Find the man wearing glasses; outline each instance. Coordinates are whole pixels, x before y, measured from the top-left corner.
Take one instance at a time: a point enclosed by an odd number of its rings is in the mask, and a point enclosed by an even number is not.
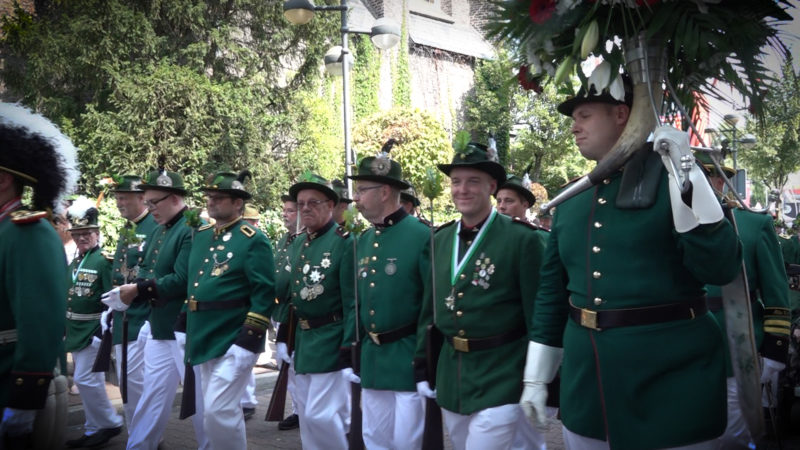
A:
[[[347,449],[347,436],[350,420],[350,395],[349,382],[350,351],[354,333],[354,324],[345,318],[352,317],[354,290],[353,237],[332,220],[332,211],[339,198],[328,181],[316,175],[306,173],[301,181],[291,186],[288,193],[296,199],[301,221],[307,230],[295,239],[290,249],[291,271],[291,305],[295,308],[298,321],[295,339],[294,367],[301,440],[304,448]],[[278,357],[286,362],[291,362],[284,342],[278,346]]]
[[[359,237],[357,248],[358,274],[358,323],[361,342],[360,380],[362,388],[363,422],[363,439],[367,449],[413,449],[422,447],[424,412],[424,399],[416,392],[413,361],[422,302],[431,300],[426,291],[430,284],[430,228],[406,212],[400,203],[401,190],[411,188],[402,178],[401,165],[389,159],[387,146],[377,157],[365,157],[359,165],[357,174],[349,177],[356,181],[355,198],[358,210],[373,225]]]
[[[150,333],[144,347],[144,387],[131,421],[127,449],[156,449],[160,441],[169,418],[173,400],[179,383],[183,376],[183,356],[176,340],[175,325],[186,296],[188,259],[191,246],[193,229],[188,225],[183,213],[187,209],[183,199],[186,193],[181,175],[161,169],[149,173],[139,188],[143,190],[144,203],[158,225],[148,236],[138,278],[132,283],[125,284],[106,293],[103,301],[115,309],[124,310],[133,302],[144,302],[150,305]],[[192,416],[199,449],[209,445],[202,430],[202,413]]]
[[[103,372],[92,372],[92,367],[100,347],[101,314],[105,308],[100,299],[101,294],[111,288],[111,264],[102,253],[99,243],[98,211],[92,201],[85,197],[80,197],[68,208],[67,215],[71,224],[70,232],[77,246],[78,254],[69,267],[69,285],[67,301],[65,351],[72,353],[75,367],[74,380],[79,389],[85,415],[85,431],[82,437],[65,442],[68,448],[92,447],[102,445],[121,432],[123,421],[111,404],[105,389],[105,377]]]

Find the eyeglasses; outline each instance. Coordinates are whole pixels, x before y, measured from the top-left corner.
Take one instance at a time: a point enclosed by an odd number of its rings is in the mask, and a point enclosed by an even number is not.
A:
[[[364,195],[364,193],[370,190],[380,188],[383,186],[381,185],[375,185],[373,186],[362,186],[355,189],[355,194],[359,196]]]
[[[147,208],[151,210],[157,208],[158,204],[164,200],[172,195],[173,194],[168,194],[163,197],[159,199],[150,201],[151,200],[146,200],[145,199],[144,204]]]
[[[316,200],[310,200],[307,202],[297,202],[298,209],[302,209],[306,207],[307,206],[310,208],[315,208],[324,203],[328,201],[329,200],[318,200],[314,199]]]
[[[206,194],[206,198],[208,201],[217,202],[221,201],[225,199],[231,199],[232,197],[233,196],[225,195],[212,195]]]
[[[89,231],[90,232],[72,232],[70,233],[74,241],[75,240],[79,240],[83,238],[89,239],[88,238],[94,233]]]

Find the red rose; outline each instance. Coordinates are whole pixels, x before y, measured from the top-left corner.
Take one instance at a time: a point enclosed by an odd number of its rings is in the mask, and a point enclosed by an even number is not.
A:
[[[556,9],[555,0],[532,0],[529,7],[529,14],[533,23],[541,24],[550,19]]]
[[[532,90],[538,94],[542,93],[543,89],[536,78],[533,78],[530,74],[529,70],[529,66],[525,65],[520,67],[518,74],[518,80],[522,88],[526,90]]]

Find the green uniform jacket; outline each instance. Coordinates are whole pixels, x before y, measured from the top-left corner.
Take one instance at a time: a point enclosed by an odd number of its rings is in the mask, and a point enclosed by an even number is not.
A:
[[[111,290],[111,263],[103,254],[98,245],[83,256],[76,257],[68,267],[68,281],[69,287],[67,299],[67,313],[65,351],[70,352],[79,351],[90,345],[94,336],[100,337],[100,315],[107,307],[99,300],[103,293]]]
[[[783,257],[786,264],[800,264],[800,240],[796,234],[791,236],[779,236],[779,243],[781,247]],[[790,289],[789,294],[789,305],[791,312],[800,309],[800,291],[796,290]]]
[[[674,229],[665,169],[658,167],[654,202],[649,208],[619,209],[616,202],[622,179],[621,172],[564,202],[556,211],[542,267],[540,287],[534,314],[532,340],[546,345],[564,348],[561,372],[560,407],[563,424],[570,430],[583,436],[608,441],[611,449],[646,449],[679,446],[715,438],[723,433],[726,425],[726,391],[722,332],[709,312],[692,320],[680,320],[648,325],[618,327],[597,331],[582,326],[568,318],[570,300],[577,307],[595,310],[638,308],[686,301],[704,295],[704,283],[726,284],[734,278],[741,267],[741,250],[731,224],[726,220],[714,224],[702,225],[686,233],[677,233]]]
[[[771,217],[764,214],[758,214],[737,208],[733,210],[739,236],[742,243],[743,255],[748,285],[750,289],[754,331],[756,339],[756,346],[763,356],[781,362],[786,362],[790,321],[788,305],[788,281],[780,248]],[[713,285],[707,285],[708,297],[721,297],[721,287]],[[724,332],[725,329],[725,314],[723,308],[713,313]],[[726,348],[727,376],[733,376],[728,347],[727,338],[724,342]]]
[[[298,325],[295,336],[295,370],[298,374],[331,372],[350,366],[350,350],[354,337],[353,313],[355,281],[353,236],[332,221],[313,233],[304,232],[295,239],[290,250],[292,264],[291,291],[291,301],[299,320],[310,320],[335,316],[338,320],[316,328],[306,329]]]
[[[186,362],[196,365],[224,355],[231,345],[236,344],[255,353],[263,353],[270,312],[274,305],[274,288],[272,251],[266,234],[240,219],[215,231],[213,224],[201,227],[195,235],[189,259],[189,270],[187,330]],[[213,301],[216,305],[207,310],[209,303]],[[229,306],[233,303],[240,303],[236,306]]]
[[[524,221],[514,220],[493,210],[487,221],[488,228],[482,240],[475,239],[473,252],[456,278],[455,285],[451,285],[451,264],[458,223],[452,222],[439,228],[435,236],[434,249],[435,264],[436,326],[445,336],[469,339],[493,337],[516,331],[521,333],[519,338],[491,349],[466,352],[457,352],[451,344],[445,341],[438,360],[436,384],[438,404],[445,409],[465,415],[488,408],[518,402],[522,391],[522,380],[526,354],[528,329],[539,282],[539,269],[543,254],[544,242],[533,226]],[[417,361],[424,359],[424,327],[433,320],[431,302],[425,300],[418,338]]]
[[[126,223],[122,230],[115,253],[112,268],[112,283],[114,287],[132,282],[139,276],[140,266],[143,260],[146,239],[157,226],[157,224],[150,213],[146,211],[144,216],[137,221]],[[125,312],[113,311],[114,326],[112,332],[114,345],[123,343],[122,330],[123,317],[127,317],[128,323],[128,333],[126,340],[130,342],[136,340],[140,329],[150,314],[150,305],[146,302],[133,302]]]
[[[357,242],[359,319],[361,346],[360,374],[362,388],[401,391],[416,391],[413,365],[422,301],[431,301],[429,290],[431,274],[430,269],[430,228],[400,209],[386,218],[383,224],[368,229],[359,237]],[[385,333],[402,328],[411,328],[407,336],[395,341],[378,345],[370,338],[368,333]]]
[[[186,298],[188,261],[191,245],[193,230],[187,223],[182,210],[168,222],[155,228],[147,239],[140,271],[141,278],[137,280],[138,292],[137,301],[148,301],[152,307],[149,318],[153,338],[159,340],[174,340],[174,328],[177,318]]]
[[[22,211],[16,211],[22,216],[27,215],[32,218],[28,221],[0,216],[0,333],[11,333],[16,330],[16,342],[4,342],[0,338],[0,409],[7,407],[22,409],[40,409],[44,407],[50,380],[60,352],[63,352],[62,342],[65,324],[67,266],[65,260],[63,246],[53,226],[46,220]]]
[[[275,265],[275,306],[272,311],[272,319],[277,322],[282,323],[286,321],[288,317],[289,297],[290,291],[289,287],[292,274],[292,269],[289,258],[289,249],[291,244],[296,236],[287,232],[282,236],[273,250]]]

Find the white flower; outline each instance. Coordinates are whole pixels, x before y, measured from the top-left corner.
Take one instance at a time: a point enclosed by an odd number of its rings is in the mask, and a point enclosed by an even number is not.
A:
[[[593,86],[597,95],[607,89],[612,97],[619,101],[624,101],[625,93],[623,82],[619,74],[612,74],[610,64],[606,61],[602,61],[594,70],[589,78],[587,90],[590,92]]]

